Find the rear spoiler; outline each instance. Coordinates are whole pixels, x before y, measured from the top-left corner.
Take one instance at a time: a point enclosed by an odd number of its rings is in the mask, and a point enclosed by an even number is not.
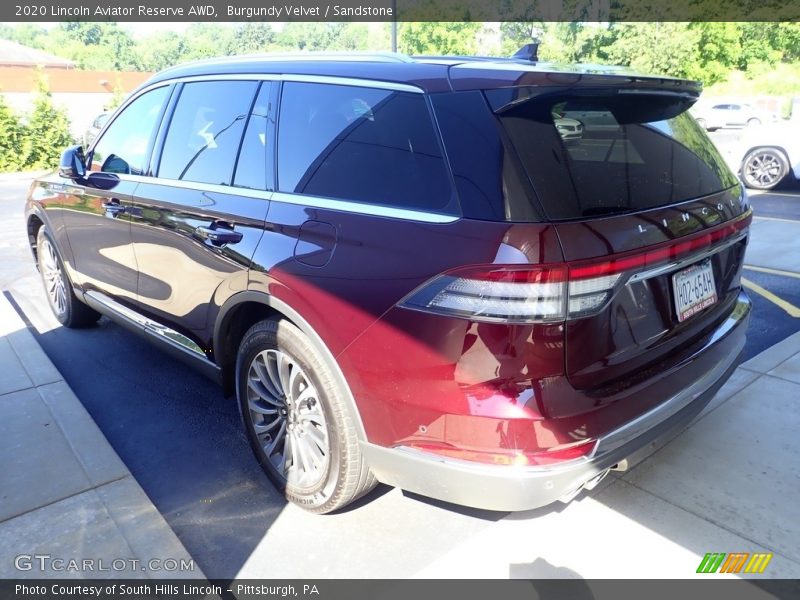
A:
[[[689,90],[673,89],[658,87],[617,87],[613,85],[585,87],[578,86],[538,87],[529,86],[486,90],[485,95],[495,115],[517,110],[525,110],[526,105],[533,108],[533,103],[540,106],[544,104],[550,105],[564,101],[590,101],[594,98],[601,99],[610,108],[617,106],[622,112],[618,117],[619,122],[642,122],[672,118],[687,110],[697,101],[699,94]],[[627,114],[630,118],[619,118],[622,114]]]

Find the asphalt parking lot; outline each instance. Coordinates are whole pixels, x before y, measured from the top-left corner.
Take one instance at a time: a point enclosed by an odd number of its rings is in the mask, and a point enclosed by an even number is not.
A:
[[[712,528],[683,515],[684,509],[643,491],[648,484],[629,477],[627,481],[609,479],[611,489],[595,507],[587,497],[568,509],[561,505],[517,515],[479,511],[446,505],[382,486],[340,516],[316,517],[287,505],[262,474],[251,455],[240,426],[236,406],[199,375],[104,318],[93,330],[73,331],[60,327],[51,317],[26,245],[21,213],[26,181],[0,182],[0,283],[34,331],[37,339],[163,516],[208,576],[222,578],[239,576],[288,577],[528,576],[591,576],[570,569],[569,559],[556,565],[543,560],[482,569],[479,555],[485,543],[526,543],[512,532],[531,532],[531,548],[549,539],[568,557],[570,544],[598,547],[598,536],[614,536],[614,526],[634,519],[644,526],[641,539],[625,540],[632,554],[654,535],[693,554],[721,550],[755,539],[739,528]],[[751,198],[756,215],[745,275],[755,306],[746,352],[749,358],[800,330],[800,254],[788,255],[773,248],[786,228],[800,233],[800,186],[791,186],[776,193],[754,194]],[[788,558],[778,572],[796,578],[800,573],[800,556],[795,555],[796,545],[783,552]],[[467,549],[475,549],[473,564],[460,576],[456,565]],[[781,489],[797,489],[796,468]],[[583,510],[574,520],[564,522],[569,511]],[[626,569],[605,576],[633,576]],[[614,520],[600,510],[605,507],[613,508]],[[650,515],[653,506],[663,521]],[[787,245],[798,235],[787,233]],[[693,476],[703,476],[704,463]],[[685,530],[697,528],[693,538]]]

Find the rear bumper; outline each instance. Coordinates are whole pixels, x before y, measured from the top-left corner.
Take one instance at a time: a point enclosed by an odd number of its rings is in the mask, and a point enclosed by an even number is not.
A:
[[[705,407],[738,366],[743,349],[751,305],[743,292],[730,316],[702,350],[691,359],[675,368],[668,376],[681,378],[683,372],[691,372],[694,361],[707,359],[706,355],[723,356],[699,377],[690,382],[679,392],[654,408],[601,437],[592,456],[551,467],[492,466],[442,457],[407,447],[386,448],[364,442],[362,449],[373,473],[381,482],[426,496],[462,505],[491,510],[512,511],[534,509],[572,495],[622,461],[635,455],[646,454],[648,449],[668,440],[692,421]]]

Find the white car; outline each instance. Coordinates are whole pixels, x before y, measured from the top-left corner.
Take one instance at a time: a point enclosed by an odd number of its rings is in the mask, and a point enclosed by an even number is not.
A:
[[[778,116],[756,108],[746,103],[722,102],[695,107],[691,112],[700,126],[710,131],[725,127],[741,127],[758,125],[775,121]]]
[[[800,178],[800,122],[783,122],[748,130],[739,141],[732,152],[727,155],[728,164],[735,172],[739,172],[743,182],[749,188],[766,190],[771,189],[789,177]]]
[[[573,143],[582,139],[584,126],[582,122],[576,119],[565,117],[554,118],[554,122],[557,130],[565,143]]]

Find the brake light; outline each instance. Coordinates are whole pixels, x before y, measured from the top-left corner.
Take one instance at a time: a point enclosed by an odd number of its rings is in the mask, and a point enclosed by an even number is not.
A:
[[[491,265],[462,268],[446,272],[434,278],[410,294],[400,305],[406,308],[490,322],[519,323],[549,322],[588,316],[601,310],[611,298],[616,287],[627,279],[628,274],[672,261],[711,246],[742,231],[750,224],[750,214],[733,223],[729,223],[711,230],[631,253],[610,256],[597,260],[542,265],[508,266]]]

